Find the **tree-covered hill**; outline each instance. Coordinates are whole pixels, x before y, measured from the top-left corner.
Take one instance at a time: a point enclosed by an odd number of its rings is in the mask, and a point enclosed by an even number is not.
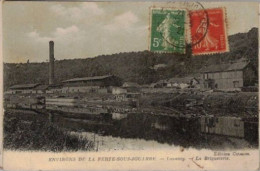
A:
[[[198,73],[207,65],[214,64],[224,63],[244,57],[249,59],[253,65],[255,72],[258,73],[258,28],[253,28],[247,33],[239,33],[228,37],[229,41],[230,52],[221,54],[191,56],[191,49],[187,49],[187,54],[183,55],[167,53],[155,53],[147,51],[121,53],[110,55],[101,55],[94,58],[63,60],[55,61],[55,80],[57,84],[63,80],[79,77],[83,77],[100,75],[113,74],[120,77],[125,81],[137,82],[140,84],[146,84],[155,82],[161,79],[191,75]],[[14,64],[12,63],[4,64],[4,83],[5,89],[15,84],[36,83],[48,84],[48,63],[44,62],[42,63],[34,63]],[[155,66],[164,66],[162,67],[155,68]],[[164,65],[157,65],[159,64],[166,64]]]

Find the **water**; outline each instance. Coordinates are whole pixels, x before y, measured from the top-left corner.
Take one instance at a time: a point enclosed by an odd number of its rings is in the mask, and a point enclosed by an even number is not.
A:
[[[252,119],[235,117],[223,117],[204,116],[196,117],[188,116],[165,115],[158,113],[142,113],[138,110],[126,107],[122,108],[113,106],[101,106],[97,105],[91,106],[87,105],[73,106],[67,106],[49,105],[45,106],[41,105],[35,105],[10,104],[6,105],[7,110],[12,110],[13,116],[28,122],[33,118],[40,117],[46,122],[50,122],[69,132],[76,134],[83,135],[88,138],[91,135],[93,140],[98,148],[102,148],[102,144],[109,144],[109,141],[117,141],[118,147],[123,143],[130,143],[128,140],[137,140],[132,142],[131,147],[134,148],[135,144],[143,144],[143,148],[148,145],[144,142],[155,142],[158,146],[163,144],[174,147],[180,146],[188,148],[190,147],[200,149],[244,148],[257,148],[258,144],[258,125],[257,118]],[[99,139],[93,137],[94,136],[99,137]],[[115,144],[113,148],[117,145]]]

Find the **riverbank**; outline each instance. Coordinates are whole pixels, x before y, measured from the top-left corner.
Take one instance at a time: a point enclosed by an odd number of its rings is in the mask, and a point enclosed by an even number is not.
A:
[[[204,115],[225,116],[248,117],[258,117],[258,92],[243,92],[235,93],[213,92],[209,93],[193,92],[180,92],[176,93],[168,94],[163,93],[159,93],[147,94],[138,100],[140,101],[139,106],[141,108],[149,108],[150,106],[163,109],[167,108],[176,110],[182,113],[187,115],[192,114],[199,116]]]
[[[88,151],[93,149],[93,143],[87,139],[80,136],[72,135],[63,130],[49,122],[46,122],[46,116],[42,116],[38,114],[33,112],[27,113],[24,112],[19,114],[9,111],[5,111],[4,124],[4,148],[12,150],[28,150],[35,151],[35,150],[59,152],[62,151]]]
[[[190,148],[203,149],[221,149],[225,148],[230,149],[257,148],[258,144],[258,128],[257,123],[245,122],[241,119],[236,119],[240,122],[232,122],[235,118],[233,117],[208,117],[206,126],[204,118],[196,117],[189,118],[185,117],[174,117],[167,115],[156,115],[144,113],[135,113],[121,114],[125,117],[114,118],[112,114],[96,114],[98,115],[85,114],[78,118],[75,113],[73,116],[60,114],[55,112],[24,109],[9,109],[5,111],[4,130],[4,148],[10,150],[28,150],[32,151],[36,150],[47,151],[101,151],[124,150],[143,150],[155,148],[158,149]],[[241,133],[242,136],[237,136],[236,132]],[[225,124],[227,120],[229,124]]]

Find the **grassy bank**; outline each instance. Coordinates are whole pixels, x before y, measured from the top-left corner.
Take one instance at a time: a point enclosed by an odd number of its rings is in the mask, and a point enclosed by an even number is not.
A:
[[[32,117],[26,117],[26,113],[15,113],[11,111],[6,111],[4,119],[4,149],[18,150],[55,151],[55,152],[62,151],[68,151],[89,150],[93,150],[93,143],[86,139],[79,136],[69,134],[69,133],[55,126],[46,119],[48,118],[44,118],[36,114]]]

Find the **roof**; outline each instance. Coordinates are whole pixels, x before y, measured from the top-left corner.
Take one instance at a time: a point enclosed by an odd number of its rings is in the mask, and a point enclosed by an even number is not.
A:
[[[123,85],[123,87],[139,87],[140,85],[134,82],[125,82]]]
[[[222,72],[227,70],[230,65],[231,64],[217,64],[219,65],[216,64],[214,65],[208,65],[206,68],[202,69],[202,72],[220,72],[221,71]]]
[[[36,90],[45,90],[50,86],[48,85],[40,85],[34,88]]]
[[[63,81],[61,82],[71,82],[86,81],[97,80],[101,80],[114,76],[112,75],[103,75],[105,76],[100,76],[88,77],[76,78]]]
[[[214,65],[210,65],[203,69],[202,72],[221,72],[228,71],[239,70],[243,70],[249,63],[249,62],[244,60],[240,60],[238,61],[233,63],[223,64]]]
[[[175,78],[171,78],[166,82],[173,83],[190,83],[193,78],[194,80],[194,77],[183,77],[181,78],[177,77],[173,77]]]
[[[233,64],[227,69],[230,70],[241,70],[245,68],[249,63],[250,62],[238,62]]]
[[[9,88],[11,89],[27,89],[34,88],[40,84],[20,84],[18,85],[14,85]]]

